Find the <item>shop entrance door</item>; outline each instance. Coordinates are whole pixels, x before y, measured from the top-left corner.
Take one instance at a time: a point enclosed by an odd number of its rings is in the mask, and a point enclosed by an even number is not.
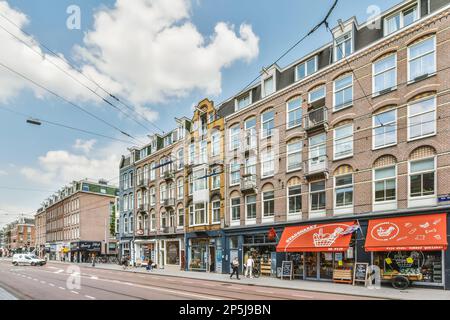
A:
[[[333,269],[334,257],[334,253],[322,252],[317,254],[320,256],[319,262],[320,264],[320,275],[319,279],[326,280],[332,280],[333,278]]]
[[[304,254],[305,258],[304,263],[305,277],[306,279],[315,280],[332,280],[334,264],[334,253],[320,252],[308,252]]]
[[[317,253],[313,252],[306,252],[305,255],[305,261],[304,259],[305,267],[304,266],[305,274],[305,278],[310,279],[318,279],[318,277],[319,273],[317,272],[318,268],[318,266]]]
[[[215,272],[215,259],[216,261],[215,247],[213,246],[209,246],[209,272]]]

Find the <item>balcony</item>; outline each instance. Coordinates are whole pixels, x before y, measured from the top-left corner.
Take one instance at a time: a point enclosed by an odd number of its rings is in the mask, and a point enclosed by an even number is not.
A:
[[[305,118],[305,124],[304,126],[306,131],[318,130],[322,128],[326,129],[328,125],[328,121],[327,108],[325,107],[321,107],[308,112],[308,113]]]
[[[174,226],[170,227],[163,227],[162,229],[162,233],[167,234],[172,234],[176,233],[176,227],[172,227]]]
[[[254,193],[257,191],[256,176],[251,174],[249,175],[244,175],[242,181],[241,179],[241,184],[240,186],[241,192],[246,193]]]
[[[136,187],[139,188],[145,188],[148,184],[148,179],[140,178],[138,178],[136,182]]]
[[[174,207],[175,205],[175,198],[167,198],[169,199],[164,199],[164,203],[163,201],[164,207]]]
[[[165,171],[164,174],[164,179],[167,181],[173,180],[175,175],[173,171]]]
[[[329,171],[328,156],[324,155],[322,156],[314,157],[304,162],[304,173],[306,178],[325,176],[327,175]]]
[[[138,211],[141,212],[147,212],[149,209],[149,205],[147,204],[142,204],[138,205]]]

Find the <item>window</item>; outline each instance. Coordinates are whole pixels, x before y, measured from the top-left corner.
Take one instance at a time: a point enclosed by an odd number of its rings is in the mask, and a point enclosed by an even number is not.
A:
[[[200,163],[203,164],[207,163],[208,161],[207,146],[207,142],[206,140],[202,140],[200,143]]]
[[[220,136],[220,132],[215,132],[212,134],[211,141],[211,156],[214,157],[220,155],[220,142],[221,138]]]
[[[397,78],[397,71],[396,67],[397,63],[396,54],[393,54],[389,56],[377,61],[373,63],[373,92],[375,95],[387,90],[394,88],[396,86]]]
[[[150,205],[153,206],[156,204],[156,189],[155,187],[151,187],[150,190]]]
[[[349,56],[353,51],[352,36],[352,34],[353,33],[349,32],[336,39],[335,44],[335,55],[336,59],[334,60],[338,61],[345,57]]]
[[[275,92],[275,86],[274,77],[272,76],[263,81],[263,84],[264,96],[267,96]]]
[[[297,139],[299,140],[290,141],[287,145],[287,171],[291,171],[298,170],[302,168],[302,140]]]
[[[308,93],[308,103],[312,103],[314,102],[322,99],[325,98],[326,92],[326,88],[325,86],[321,86],[318,88],[313,90]]]
[[[128,207],[131,211],[132,210],[134,209],[134,194],[130,193],[128,198],[129,202]]]
[[[124,218],[124,233],[128,233],[129,224],[128,223],[128,219],[126,215]]]
[[[376,149],[394,145],[397,143],[397,110],[391,110],[373,116],[372,123],[373,121],[373,128],[372,132],[373,138],[373,148]]]
[[[193,176],[191,173],[188,177],[188,194],[191,195],[193,194]]]
[[[240,145],[240,128],[238,124],[237,124],[230,128],[230,146],[229,150],[232,151],[238,149]]]
[[[221,182],[220,175],[220,174],[216,174],[211,177],[212,183],[212,188],[213,190],[220,189]]]
[[[205,224],[206,222],[206,204],[204,203],[198,203],[194,205],[195,210],[194,221],[194,225],[198,225]]]
[[[374,170],[374,198],[375,202],[383,202],[396,200],[396,169],[395,165],[390,167],[380,168]]]
[[[272,110],[264,112],[261,116],[261,119],[262,135],[263,138],[271,136],[273,128],[274,128],[274,111]]]
[[[436,73],[436,40],[435,36],[433,36],[412,45],[408,49],[408,81],[413,81],[419,78],[427,76]]]
[[[255,219],[256,219],[256,195],[249,195],[245,197],[246,203],[246,219],[250,220]]]
[[[230,164],[230,184],[231,186],[236,185],[240,183],[240,165],[238,161],[238,160],[234,159]]]
[[[178,170],[179,170],[183,169],[184,165],[184,149],[182,148],[178,150],[177,155],[177,159],[178,167],[177,165]]]
[[[310,184],[310,199],[311,211],[325,210],[326,204],[325,182],[326,181],[319,181]]]
[[[418,13],[417,6],[412,7],[407,9],[399,12],[385,19],[385,25],[384,23],[385,32],[385,36],[395,32],[402,28],[407,26],[419,19]]]
[[[183,178],[179,178],[177,181],[177,195],[178,199],[183,199],[184,195],[184,183]]]
[[[245,159],[245,166],[244,170],[247,182],[250,179],[256,182],[256,156],[251,156]]]
[[[301,97],[290,100],[287,104],[287,129],[292,128],[298,126],[302,124],[302,101]]]
[[[436,134],[436,97],[433,97],[418,101],[413,103],[408,106],[408,139],[411,140],[425,137]]]
[[[295,73],[295,75],[296,81],[300,80],[316,72],[318,68],[318,60],[316,55],[305,62],[302,63],[296,66]]]
[[[240,219],[240,198],[233,198],[229,201],[231,201],[231,220],[234,221],[239,221]]]
[[[292,186],[288,187],[288,213],[289,215],[293,215],[301,213],[302,207],[301,190],[301,186],[299,185],[297,186]]]
[[[334,82],[334,111],[338,111],[353,104],[353,74],[348,75],[343,77],[335,81]]]
[[[123,200],[123,205],[124,211],[128,211],[129,210],[128,205],[128,195],[124,195]]]
[[[189,164],[191,164],[191,165],[195,163],[196,154],[195,149],[195,144],[193,143],[189,145]]]
[[[179,208],[178,211],[178,227],[183,227],[184,225],[184,210],[183,208]]]
[[[236,109],[239,110],[240,110],[246,107],[252,103],[252,100],[251,91],[250,91],[243,96],[237,99],[236,100]]]
[[[160,203],[163,203],[168,197],[167,191],[167,187],[166,184],[161,184],[160,187]]]
[[[274,170],[274,152],[273,152],[271,147],[268,147],[266,150],[261,153],[261,171],[262,178],[273,176],[275,171]]]
[[[220,223],[220,208],[221,204],[220,200],[217,200],[212,202],[212,223]]]
[[[167,227],[167,213],[165,212],[161,212],[161,229]]]
[[[409,194],[411,198],[416,197],[431,196],[435,194],[435,161],[434,157],[429,159],[422,160],[416,161],[411,161],[409,166],[410,172],[410,192]]]
[[[123,179],[123,186],[124,190],[128,189],[128,174],[124,174]]]
[[[155,164],[153,161],[150,165],[150,180],[155,180],[156,176],[156,173]]]
[[[334,130],[334,159],[339,159],[354,155],[353,154],[353,124],[343,126],[339,127]]]
[[[256,148],[257,141],[256,122],[256,118],[253,117],[245,121],[244,125],[245,131],[246,147],[250,149]]]
[[[270,217],[274,216],[274,191],[266,191],[268,192],[263,192],[262,198],[263,196],[263,216],[266,217]]]
[[[353,205],[353,174],[344,175],[335,177],[335,207],[339,208],[342,207],[348,207]]]
[[[207,184],[206,169],[201,169],[193,172],[194,188],[194,192],[208,189]]]

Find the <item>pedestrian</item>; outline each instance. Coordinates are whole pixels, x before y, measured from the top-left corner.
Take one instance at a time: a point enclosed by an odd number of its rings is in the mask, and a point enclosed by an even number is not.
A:
[[[237,280],[240,280],[239,275],[239,261],[237,257],[235,257],[231,264],[232,270],[232,272],[230,276],[230,280],[232,278],[235,273],[236,275]]]
[[[147,271],[152,271],[153,267],[153,262],[150,258],[147,265]]]
[[[250,255],[247,260],[246,264],[245,277],[248,277],[253,278],[253,273],[254,261],[251,255]]]
[[[95,267],[95,255],[93,252],[92,257],[92,267]]]

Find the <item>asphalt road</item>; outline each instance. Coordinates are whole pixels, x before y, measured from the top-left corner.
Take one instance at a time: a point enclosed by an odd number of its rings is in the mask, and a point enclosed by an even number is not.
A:
[[[0,286],[19,299],[46,300],[130,300],[142,299],[151,300],[277,300],[358,300],[367,298],[354,296],[285,289],[258,286],[240,285],[236,281],[222,282],[174,277],[150,274],[142,274],[111,270],[97,269],[76,266],[74,270],[69,264],[50,263],[42,267],[20,266],[13,266],[10,261],[0,261]]]

